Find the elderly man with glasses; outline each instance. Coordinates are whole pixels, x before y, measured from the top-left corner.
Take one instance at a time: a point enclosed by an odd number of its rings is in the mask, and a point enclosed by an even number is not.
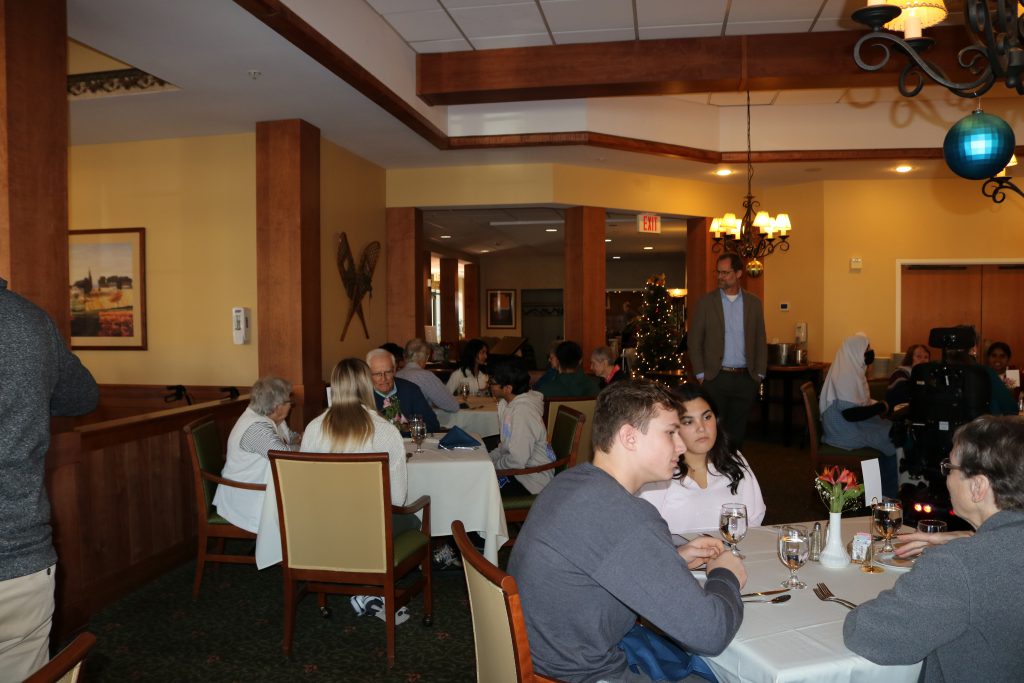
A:
[[[365,360],[370,369],[377,412],[382,416],[398,425],[400,430],[409,431],[401,425],[408,422],[416,415],[420,415],[431,432],[440,431],[441,427],[436,414],[418,386],[412,382],[395,377],[395,358],[389,351],[382,349],[374,349],[367,354]]]
[[[907,665],[924,659],[920,680],[929,683],[948,681],[1019,681],[1024,670],[1024,650],[1019,646],[1024,630],[1024,591],[1020,586],[1024,537],[1024,417],[982,416],[956,430],[950,457],[941,464],[955,513],[974,527],[976,531],[903,535],[915,549],[900,554],[920,553],[912,570],[899,578],[893,587],[849,613],[844,624],[844,642],[849,649],[880,665]]]

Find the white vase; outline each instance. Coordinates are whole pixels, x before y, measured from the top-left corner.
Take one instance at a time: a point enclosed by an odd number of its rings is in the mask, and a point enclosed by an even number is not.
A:
[[[820,564],[825,567],[832,568],[841,568],[847,566],[850,562],[850,557],[846,550],[842,535],[841,520],[841,513],[830,512],[827,539],[826,544],[820,555]]]

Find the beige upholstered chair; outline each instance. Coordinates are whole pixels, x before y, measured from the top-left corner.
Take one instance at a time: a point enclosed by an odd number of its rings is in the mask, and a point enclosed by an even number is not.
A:
[[[596,397],[553,397],[545,399],[544,419],[548,429],[548,440],[552,442],[555,423],[550,417],[557,415],[558,407],[564,405],[583,414],[586,419],[580,439],[579,450],[577,456],[577,463],[591,462],[593,453],[592,446],[592,435],[593,416],[596,403]]]
[[[23,683],[76,683],[79,679],[81,666],[88,653],[96,642],[96,638],[92,633],[84,632],[79,635],[44,666],[26,679]]]
[[[825,467],[838,466],[851,469],[856,472],[860,467],[863,460],[876,459],[881,455],[879,451],[867,447],[849,450],[840,448],[826,444],[820,442],[822,433],[819,403],[814,385],[810,382],[805,382],[799,387],[804,401],[810,448],[810,461],[814,472],[821,472]]]
[[[225,459],[216,423],[211,417],[207,416],[191,422],[183,427],[184,436],[191,458],[196,496],[198,548],[192,599],[198,598],[206,563],[227,563],[256,564],[253,554],[224,554],[225,539],[243,539],[255,541],[257,535],[233,525],[217,513],[213,501],[218,485],[243,489],[265,491],[266,485],[239,482],[222,478],[220,474],[224,467]],[[212,538],[215,543],[215,552],[209,552],[209,542]]]
[[[388,664],[393,665],[395,657],[395,611],[421,591],[424,599],[424,624],[430,625],[432,608],[429,497],[423,496],[405,507],[391,506],[388,454],[339,454],[295,453],[271,450],[269,454],[276,491],[282,548],[284,580],[284,654],[291,655],[296,606],[307,591],[316,593],[321,611],[326,607],[326,593],[382,596],[385,602]],[[422,528],[393,537],[392,514],[406,514],[423,510]],[[419,567],[423,574],[406,586],[397,586],[397,581]]]
[[[470,603],[473,624],[478,683],[558,683],[553,679],[534,673],[525,623],[514,578],[486,560],[469,541],[463,523],[457,520],[452,523],[452,532],[462,556]]]

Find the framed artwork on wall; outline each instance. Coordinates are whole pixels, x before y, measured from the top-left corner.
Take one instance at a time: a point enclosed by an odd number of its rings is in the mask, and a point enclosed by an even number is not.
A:
[[[487,328],[516,328],[516,289],[487,289]]]
[[[69,231],[69,298],[71,313],[71,343],[73,349],[102,350],[143,350],[147,349],[145,281],[145,228],[121,228],[115,229]]]

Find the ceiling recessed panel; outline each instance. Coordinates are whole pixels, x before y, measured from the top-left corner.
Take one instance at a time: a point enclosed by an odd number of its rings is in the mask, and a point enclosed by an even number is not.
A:
[[[800,20],[812,21],[817,15],[827,0],[732,0],[729,12],[729,22],[748,23],[757,23],[769,21]]]
[[[632,30],[634,24],[631,0],[542,0],[541,5],[549,27],[552,32],[627,28]]]
[[[633,28],[621,28],[623,29],[596,30],[561,32],[554,32],[555,44],[589,43],[600,42],[628,41],[636,38]]]
[[[735,22],[730,19],[726,27],[726,35],[747,35],[793,33],[809,32],[812,24],[812,19],[778,21],[767,21],[748,23]]]
[[[428,11],[412,12],[387,15],[385,18],[407,42],[434,40],[453,39],[462,37],[458,29],[442,9]]]
[[[638,30],[641,39],[667,39],[678,38],[711,37],[720,36],[722,31],[722,23],[710,24],[667,26],[645,27],[641,26]]]
[[[548,32],[536,3],[531,2],[512,4],[454,9],[449,11],[468,38],[513,35],[528,35]]]
[[[552,45],[551,37],[546,33],[542,34],[516,35],[507,35],[484,37],[475,37],[470,40],[476,49],[496,49],[541,46]]]
[[[398,13],[434,10],[439,9],[436,0],[367,0],[368,4],[379,13],[383,15]]]
[[[676,0],[668,2],[664,0],[636,0],[637,22],[640,27],[675,26],[718,23],[720,25],[725,20],[727,7],[727,0]]]

